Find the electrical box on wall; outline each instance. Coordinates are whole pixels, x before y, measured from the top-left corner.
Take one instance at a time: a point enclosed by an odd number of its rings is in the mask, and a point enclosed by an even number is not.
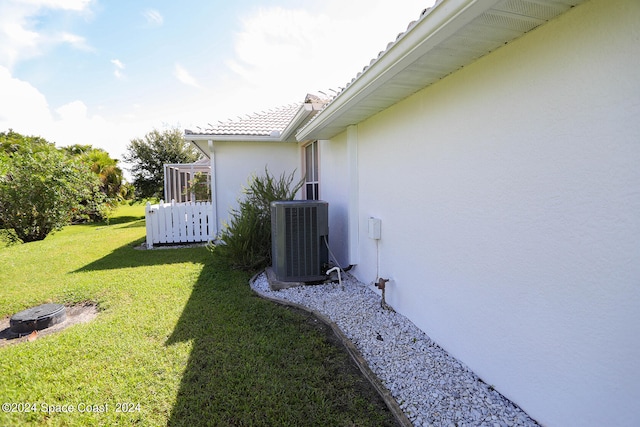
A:
[[[368,234],[369,238],[378,240],[381,239],[381,220],[377,218],[370,217],[368,221]]]

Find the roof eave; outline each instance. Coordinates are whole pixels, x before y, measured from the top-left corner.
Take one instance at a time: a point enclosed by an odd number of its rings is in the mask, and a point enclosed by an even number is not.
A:
[[[184,138],[198,149],[202,154],[208,158],[210,157],[208,141],[215,142],[260,142],[273,143],[284,142],[278,137],[271,137],[251,135],[227,135],[205,134],[194,134],[185,132]]]
[[[300,129],[296,135],[298,141],[318,139],[328,139],[345,130],[349,125],[353,125],[394,104],[408,96],[406,92],[391,98],[384,104],[374,105],[367,105],[364,101],[380,88],[417,61],[426,57],[442,43],[462,30],[475,19],[504,0],[444,0],[439,2],[379,56],[341,92],[312,120]],[[445,70],[434,81],[439,80],[478,58],[470,54],[467,63]],[[358,114],[346,115],[356,107],[365,105],[370,111]],[[584,0],[563,0],[559,3],[579,4]],[[414,92],[433,83],[433,81],[419,88],[415,88]],[[520,36],[519,35],[503,41],[508,42]],[[485,52],[482,56],[490,52]]]
[[[314,113],[314,104],[308,103],[303,103],[298,111],[294,117],[291,121],[283,131],[280,138],[284,141],[290,140],[295,141],[294,135],[300,126],[304,124],[307,119]]]
[[[283,139],[279,136],[248,135],[230,135],[208,134],[199,134],[185,133],[184,137],[185,140],[194,142],[201,141],[205,142],[209,141],[220,142],[283,142]]]
[[[413,29],[407,33],[367,69],[329,104],[325,110],[320,112],[314,121],[300,130],[296,136],[299,141],[312,139],[329,138],[336,135],[321,134],[319,131],[359,101],[374,91],[390,78],[412,61],[414,56],[425,53],[431,49],[481,13],[502,0],[455,0],[441,2],[423,19],[419,21]]]
[[[202,147],[199,145],[198,145],[196,141],[190,140],[186,140],[188,141],[194,146],[195,146],[198,151],[204,156],[209,159],[210,159],[210,153]]]

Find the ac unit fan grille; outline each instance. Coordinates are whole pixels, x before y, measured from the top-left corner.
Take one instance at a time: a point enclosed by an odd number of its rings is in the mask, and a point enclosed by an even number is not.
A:
[[[287,262],[286,261],[287,269],[286,274],[290,277],[300,277],[312,275],[316,275],[321,268],[318,264],[319,258],[319,251],[318,244],[319,238],[317,224],[317,208],[315,207],[305,207],[285,208],[285,222],[287,225],[285,236],[289,250],[286,252]]]
[[[320,281],[325,278],[325,267],[328,262],[328,250],[326,240],[328,236],[328,203],[321,201],[276,201],[271,203],[272,215],[272,250],[273,270],[278,280],[293,282],[309,282]]]

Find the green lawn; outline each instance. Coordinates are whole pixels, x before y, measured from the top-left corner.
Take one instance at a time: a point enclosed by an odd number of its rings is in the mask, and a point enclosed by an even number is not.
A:
[[[257,298],[249,289],[250,274],[231,270],[203,247],[146,251],[134,249],[144,241],[143,205],[121,207],[109,225],[72,225],[40,242],[0,248],[0,318],[41,303],[54,302],[69,304],[90,301],[98,304],[101,313],[91,323],[79,324],[36,340],[0,347],[0,403],[10,403],[0,411],[0,426],[41,425],[134,425],[139,426],[256,425],[363,426],[395,424],[392,416],[379,397],[350,362],[345,352],[328,338],[327,330],[311,317]]]

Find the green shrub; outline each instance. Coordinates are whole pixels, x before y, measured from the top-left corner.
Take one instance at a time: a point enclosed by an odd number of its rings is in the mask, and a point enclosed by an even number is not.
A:
[[[243,197],[238,202],[238,208],[231,210],[229,223],[225,224],[220,237],[220,243],[212,246],[213,250],[229,260],[233,267],[244,270],[256,270],[271,265],[271,217],[270,202],[280,200],[292,200],[303,184],[303,180],[294,184],[295,171],[288,175],[284,173],[277,178],[269,173],[266,167],[264,176],[250,176],[248,187],[243,188]]]
[[[89,145],[77,145],[60,149],[40,137],[24,136],[9,129],[9,132],[0,132],[0,229],[4,229],[1,239],[6,242],[29,242],[43,239],[54,230],[58,230],[71,222],[103,221],[107,219],[114,201],[110,196],[110,190],[115,193],[121,182],[121,171],[116,166],[117,160],[111,159],[104,150],[94,149]]]
[[[13,229],[17,237],[23,242],[42,240],[51,232],[60,229],[72,220],[102,218],[106,212],[106,206],[99,190],[98,177],[92,173],[86,165],[65,155],[54,147],[50,147],[31,153],[27,151],[8,154],[0,153],[0,224],[7,229]]]
[[[12,245],[22,243],[13,229],[4,229],[0,223],[0,249],[4,247],[10,246]]]

